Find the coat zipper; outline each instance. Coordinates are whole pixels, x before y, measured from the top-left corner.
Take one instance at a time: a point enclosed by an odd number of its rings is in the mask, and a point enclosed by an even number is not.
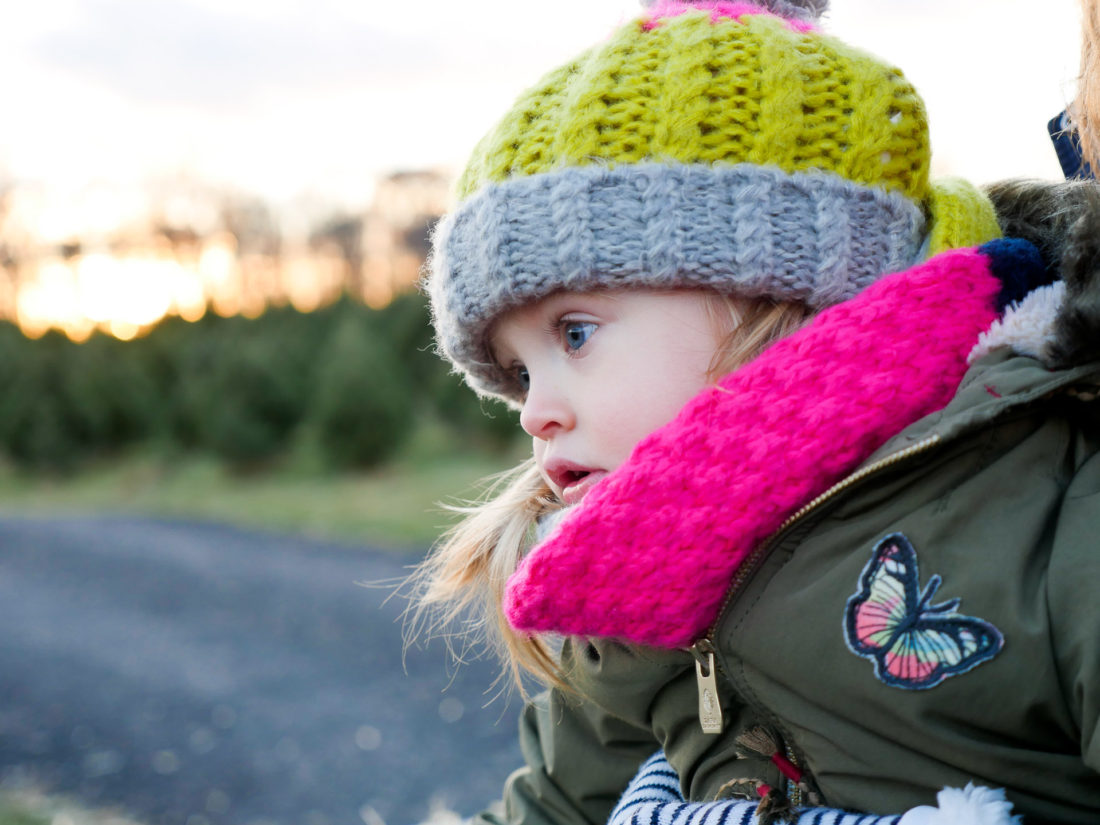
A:
[[[718,734],[722,732],[724,722],[718,695],[715,674],[717,667],[717,649],[715,637],[719,623],[734,598],[780,537],[791,527],[817,509],[854,485],[879,472],[939,444],[942,438],[939,434],[933,434],[903,450],[885,457],[861,469],[832,486],[788,517],[773,533],[760,543],[739,566],[731,582],[716,618],[703,637],[693,644],[689,649],[695,659],[699,702],[699,720],[705,734]]]
[[[698,708],[699,720],[704,734],[721,734],[724,724],[721,706],[719,698],[715,673],[716,665],[716,654],[713,644],[707,636],[693,644],[692,651],[695,658],[698,694]]]

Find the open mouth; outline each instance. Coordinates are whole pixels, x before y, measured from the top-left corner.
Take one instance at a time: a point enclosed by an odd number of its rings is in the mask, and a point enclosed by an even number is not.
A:
[[[561,489],[561,497],[564,503],[569,506],[579,503],[591,488],[595,486],[607,473],[601,470],[585,470],[575,469],[562,471],[557,475],[558,485]]]

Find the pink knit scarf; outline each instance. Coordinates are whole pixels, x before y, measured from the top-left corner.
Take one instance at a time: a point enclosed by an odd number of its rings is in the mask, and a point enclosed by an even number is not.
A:
[[[990,258],[977,250],[957,250],[878,281],[855,298],[823,312],[806,328],[783,340],[688,403],[675,420],[639,442],[629,460],[595,487],[548,539],[532,549],[508,583],[504,611],[516,630],[609,637],[661,647],[685,647],[702,637],[716,619],[736,568],[797,509],[850,473],[887,440],[913,422],[948,404],[966,371],[968,353],[996,317],[995,300],[1003,285],[991,271]]]

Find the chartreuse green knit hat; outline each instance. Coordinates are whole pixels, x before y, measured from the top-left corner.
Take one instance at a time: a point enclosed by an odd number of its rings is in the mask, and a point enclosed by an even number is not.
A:
[[[661,2],[528,90],[477,147],[458,185],[458,206],[437,228],[427,284],[439,346],[478,392],[516,401],[523,390],[494,362],[486,342],[493,323],[503,313],[561,290],[707,288],[743,296],[798,301],[816,309],[845,300],[878,278],[946,248],[981,243],[998,235],[994,209],[974,187],[957,180],[941,186],[929,181],[930,148],[923,102],[901,71],[820,31],[815,20],[825,0],[768,0],[764,5],[739,2]]]

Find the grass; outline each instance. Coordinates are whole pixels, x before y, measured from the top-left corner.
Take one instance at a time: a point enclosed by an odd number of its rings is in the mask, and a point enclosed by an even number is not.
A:
[[[502,453],[475,452],[440,443],[440,436],[429,432],[419,436],[400,459],[370,472],[331,474],[311,466],[307,457],[264,472],[234,473],[211,458],[170,458],[145,452],[101,462],[64,475],[27,474],[9,466],[0,466],[0,513],[42,516],[100,513],[149,515],[221,522],[264,529],[382,545],[394,549],[424,550],[455,517],[438,504],[478,495],[480,479],[513,465],[522,456],[518,448]]]
[[[89,809],[68,798],[50,796],[37,791],[26,789],[19,791],[0,791],[0,825],[137,825],[139,824],[115,809]]]
[[[49,825],[51,820],[30,811],[20,803],[0,801],[0,825]]]

